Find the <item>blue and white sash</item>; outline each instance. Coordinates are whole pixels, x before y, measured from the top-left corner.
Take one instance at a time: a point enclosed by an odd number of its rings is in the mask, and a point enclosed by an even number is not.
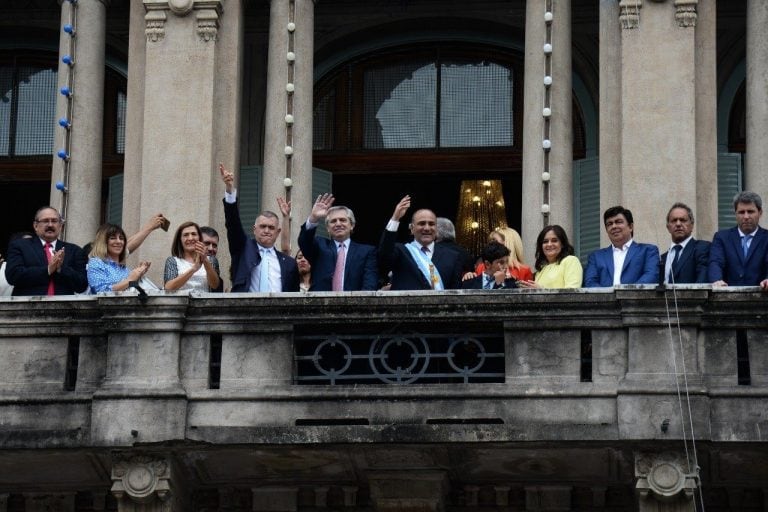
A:
[[[424,275],[427,280],[431,285],[432,289],[439,290],[444,290],[443,282],[438,270],[434,264],[421,249],[422,245],[415,241],[413,241],[405,245],[405,246],[411,254],[418,268]]]

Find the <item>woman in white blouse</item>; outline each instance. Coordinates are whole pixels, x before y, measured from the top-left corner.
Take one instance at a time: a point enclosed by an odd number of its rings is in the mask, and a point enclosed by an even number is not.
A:
[[[189,290],[196,290],[208,292],[217,288],[220,282],[219,271],[216,264],[208,258],[205,246],[202,242],[202,238],[199,226],[193,222],[186,222],[181,224],[175,233],[172,245],[172,256],[166,259],[164,273],[164,289],[168,291]]]

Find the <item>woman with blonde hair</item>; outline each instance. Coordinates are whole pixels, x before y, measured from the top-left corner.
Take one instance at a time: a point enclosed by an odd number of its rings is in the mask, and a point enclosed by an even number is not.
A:
[[[524,264],[523,257],[523,246],[521,238],[517,231],[508,227],[501,227],[490,232],[488,242],[494,241],[502,244],[510,250],[508,276],[519,281],[533,280],[533,274],[530,267]],[[475,267],[475,275],[481,275],[485,268],[482,262]],[[465,274],[464,279],[468,279]]]
[[[145,275],[150,266],[149,262],[143,261],[135,268],[131,270],[126,267],[125,262],[127,255],[127,236],[120,226],[113,224],[104,224],[98,229],[90,252],[87,268],[87,276],[89,285],[93,293],[113,291],[122,291],[127,289],[132,281],[138,281]]]

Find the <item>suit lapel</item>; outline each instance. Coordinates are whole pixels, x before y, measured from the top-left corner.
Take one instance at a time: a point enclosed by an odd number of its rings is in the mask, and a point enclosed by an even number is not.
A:
[[[766,231],[759,227],[754,233],[747,255],[744,260],[746,263],[764,242],[766,237]]]
[[[628,251],[623,263],[622,270],[622,276],[628,267],[631,260],[634,256],[639,248],[634,241],[629,247]]]
[[[673,261],[672,269],[676,277],[680,270],[684,265],[692,256],[695,249],[695,239],[691,239],[683,250],[680,256],[676,262]]]

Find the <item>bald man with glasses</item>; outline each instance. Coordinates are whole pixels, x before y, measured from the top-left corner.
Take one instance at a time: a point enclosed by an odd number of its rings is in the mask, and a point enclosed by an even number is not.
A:
[[[64,221],[58,211],[47,205],[36,212],[33,227],[36,237],[14,240],[8,248],[6,272],[7,281],[14,286],[13,296],[68,295],[84,292],[88,286],[86,271],[87,256],[79,246],[59,240]]]

